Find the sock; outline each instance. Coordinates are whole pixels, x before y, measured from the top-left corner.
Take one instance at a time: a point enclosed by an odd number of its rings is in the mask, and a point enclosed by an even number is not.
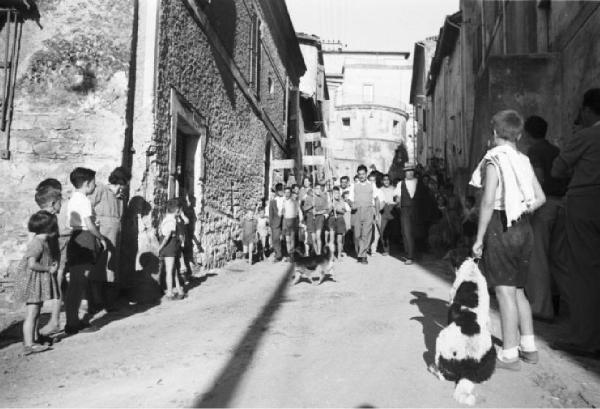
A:
[[[518,347],[515,347],[507,349],[503,349],[499,352],[498,357],[501,360],[506,362],[507,361],[512,361],[518,358]]]
[[[537,351],[537,349],[535,343],[535,339],[534,335],[523,335],[521,336],[520,345],[520,349],[525,352],[532,352]]]

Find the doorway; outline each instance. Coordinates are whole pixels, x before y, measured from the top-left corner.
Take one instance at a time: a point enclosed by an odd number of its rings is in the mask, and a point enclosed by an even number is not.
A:
[[[171,88],[171,123],[170,131],[171,139],[169,169],[168,198],[179,198],[184,206],[185,213],[189,220],[188,231],[189,239],[198,244],[200,235],[200,223],[196,223],[197,219],[201,217],[204,192],[205,170],[206,165],[204,155],[207,133],[204,119],[175,90]],[[192,249],[199,246],[190,245]]]

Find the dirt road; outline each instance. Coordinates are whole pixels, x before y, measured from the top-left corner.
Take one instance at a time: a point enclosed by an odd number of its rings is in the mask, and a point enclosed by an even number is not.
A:
[[[263,263],[248,268],[244,263],[236,262],[190,291],[188,298],[149,308],[134,307],[98,318],[100,332],[78,335],[62,340],[51,352],[20,358],[21,345],[16,342],[0,350],[0,406],[120,407],[231,406],[257,407],[455,407],[452,383],[439,381],[426,370],[433,357],[435,338],[445,320],[449,284],[434,262],[405,267],[397,258],[375,256],[366,268],[349,259],[338,263],[333,281],[315,287],[305,283],[290,287],[288,265]],[[600,404],[598,369],[594,362],[578,361],[549,350],[541,338],[541,364],[527,365],[518,373],[498,371],[490,381],[476,388],[479,407],[537,407],[588,406]],[[495,315],[493,319],[496,335],[500,326]]]

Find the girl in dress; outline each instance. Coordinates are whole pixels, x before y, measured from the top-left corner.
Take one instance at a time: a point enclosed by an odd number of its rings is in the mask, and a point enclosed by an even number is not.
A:
[[[39,334],[38,328],[40,311],[44,301],[59,299],[59,291],[55,274],[58,269],[58,255],[51,252],[49,244],[49,240],[58,235],[58,224],[56,215],[44,210],[33,214],[28,223],[28,230],[35,234],[32,238],[27,247],[25,254],[18,267],[19,275],[19,281],[17,285],[17,299],[25,303],[27,308],[25,319],[23,323],[24,355],[41,352],[49,348],[46,343],[52,344],[52,340]]]

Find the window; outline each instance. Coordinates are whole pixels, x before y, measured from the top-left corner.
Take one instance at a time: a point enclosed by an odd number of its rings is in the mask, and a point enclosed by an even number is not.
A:
[[[400,133],[400,129],[399,122],[398,120],[393,120],[392,123],[392,133],[394,134],[398,134]]]
[[[271,96],[274,92],[274,82],[272,78],[273,77],[268,77],[268,87],[269,93]]]
[[[261,50],[262,46],[261,37],[261,22],[257,14],[254,13],[251,18],[250,41],[250,77],[251,86],[255,91],[257,98],[260,98],[260,79],[261,57]]]
[[[368,103],[372,103],[373,101],[373,85],[371,84],[364,84],[363,87],[363,102]]]
[[[342,124],[344,128],[349,128],[351,123],[350,121],[350,117],[343,117],[342,120]]]

